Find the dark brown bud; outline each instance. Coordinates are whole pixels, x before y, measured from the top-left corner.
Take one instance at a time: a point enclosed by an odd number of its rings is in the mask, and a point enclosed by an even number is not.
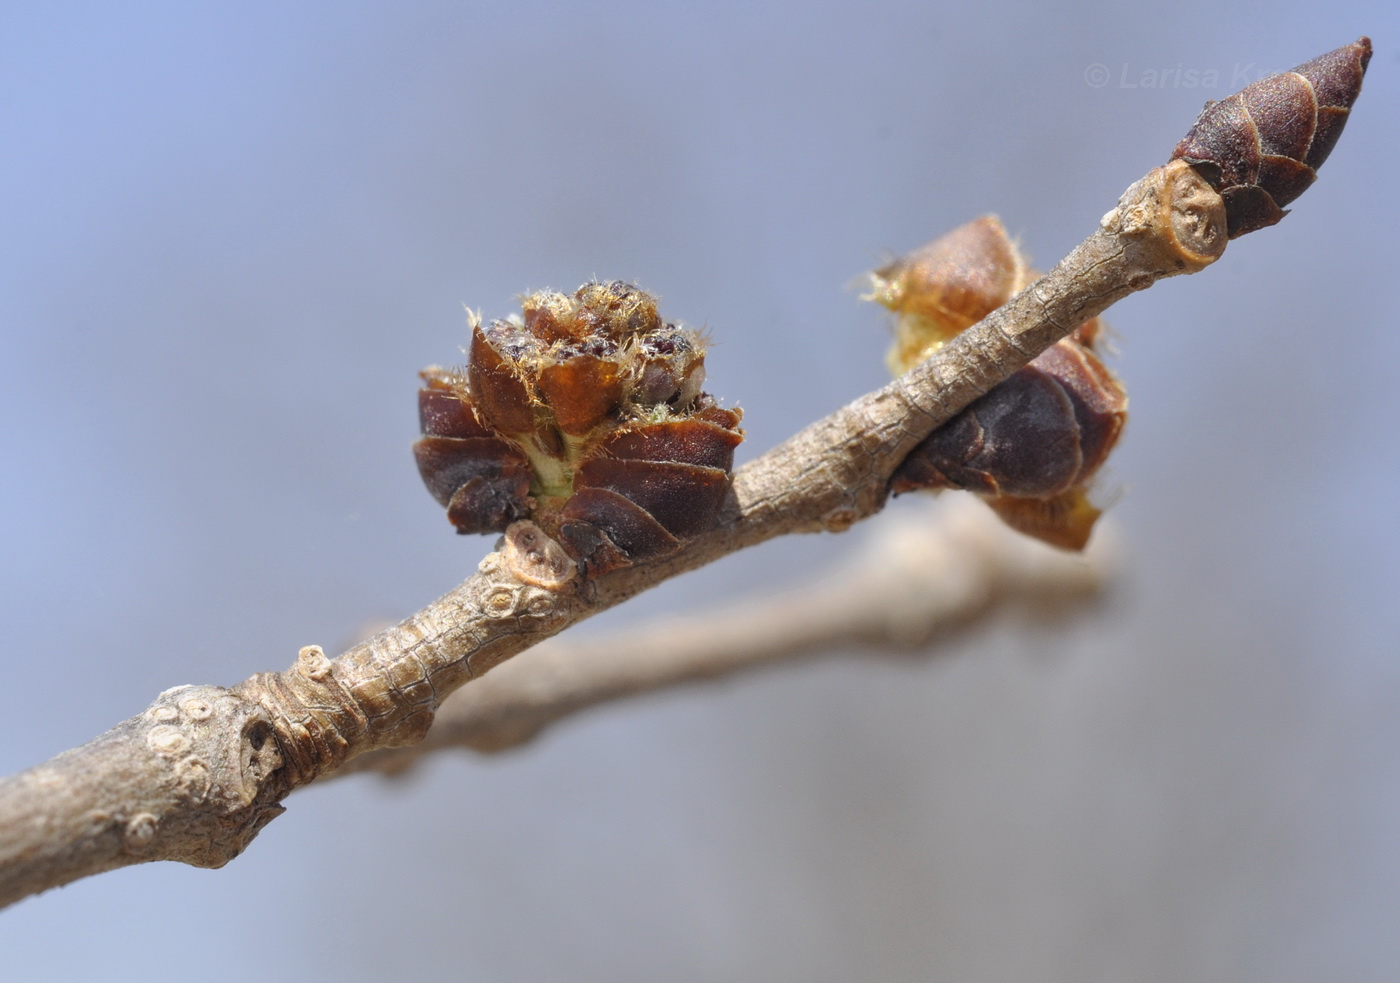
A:
[[[1086,501],[1085,488],[1116,443],[1126,420],[1126,393],[1089,348],[1066,338],[984,395],[921,443],[897,469],[890,489],[896,494],[917,489],[951,488],[972,491],[988,499],[993,508],[1015,528],[1063,548],[1082,549],[1100,512]]]
[[[460,394],[464,381],[451,373],[431,369],[422,373],[425,384],[419,393],[420,424],[424,436],[413,447],[420,473],[432,496],[448,510],[448,518],[462,534],[501,531],[512,522],[528,514],[529,462],[517,447],[501,438],[478,418],[470,401]]]
[[[715,406],[705,395],[691,416],[620,428],[602,440],[594,453],[581,463],[575,475],[572,495],[562,508],[561,534],[567,549],[595,572],[623,566],[637,559],[670,553],[684,540],[710,529],[728,493],[734,449],[742,439],[738,412]]]
[[[654,298],[629,283],[587,283],[571,296],[545,291],[525,297],[521,319],[474,324],[470,360],[466,371],[427,370],[419,401],[424,436],[414,447],[423,479],[460,533],[498,531],[526,516],[563,544],[591,575],[676,550],[684,540],[711,527],[728,492],[734,449],[742,438],[739,411],[723,409],[702,391],[704,346],[697,332],[661,321]]]
[[[891,491],[896,494],[917,489],[962,489],[980,494],[1012,527],[1064,549],[1083,549],[1100,511],[1088,501],[1087,487],[1117,441],[1126,420],[1126,393],[1093,351],[1102,327],[1095,317],[936,430],[908,456],[892,477]],[[896,311],[895,343],[888,357],[893,372],[902,373],[1014,296],[1034,277],[995,216],[986,216],[961,227],[874,274],[872,297]]]
[[[1172,156],[1186,160],[1220,193],[1225,203],[1229,237],[1233,238],[1278,223],[1286,213],[1284,209],[1316,180],[1316,171],[1326,159],[1340,135],[1359,92],[1372,52],[1370,38],[1362,38],[1283,73],[1265,77],[1220,102],[1208,102],[1190,131],[1177,146]]]

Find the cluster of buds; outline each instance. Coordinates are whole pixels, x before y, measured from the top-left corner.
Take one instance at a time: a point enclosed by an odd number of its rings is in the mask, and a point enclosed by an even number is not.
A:
[[[518,519],[529,518],[560,543],[592,575],[675,551],[683,541],[711,528],[728,493],[734,449],[742,438],[739,410],[725,409],[701,389],[704,379],[704,344],[697,332],[660,319],[654,298],[631,284],[587,282],[571,295],[542,291],[523,298],[523,316],[484,324],[474,317],[468,365],[464,370],[429,368],[418,398],[423,436],[413,447],[421,476],[459,533],[499,532]]]
[[[1102,363],[1095,350],[1103,327],[1094,317],[937,429],[908,456],[895,473],[890,490],[896,494],[917,489],[964,489],[978,494],[1012,527],[1063,549],[1082,550],[1101,511],[1089,501],[1088,486],[1118,439],[1127,417],[1127,397],[1121,384]],[[984,318],[1026,286],[1034,277],[996,216],[985,216],[961,227],[872,274],[871,298],[896,312],[895,341],[887,358],[892,372],[898,376],[933,353],[962,330]]]

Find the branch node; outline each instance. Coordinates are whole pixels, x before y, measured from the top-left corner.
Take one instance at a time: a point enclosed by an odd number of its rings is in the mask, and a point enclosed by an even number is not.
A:
[[[300,648],[295,669],[303,676],[311,681],[322,681],[331,673],[332,667],[331,662],[321,647],[317,645],[311,645]]]
[[[527,520],[514,523],[506,530],[503,554],[508,570],[520,581],[550,591],[560,591],[577,577],[577,566],[558,542],[550,537],[536,524]]]
[[[1147,262],[1140,265],[1148,268],[1166,266],[1178,273],[1196,272],[1211,264],[1223,253],[1228,237],[1224,203],[1209,183],[1184,161],[1174,160],[1166,165],[1155,168],[1124,192],[1115,208],[1103,216],[1099,225],[1105,233],[1121,236],[1159,256],[1167,262]],[[1134,290],[1146,289],[1157,278],[1144,272],[1131,278],[1128,285]]]
[[[140,812],[133,816],[127,823],[123,832],[123,845],[128,852],[135,854],[148,852],[154,843],[159,825],[158,817],[148,812]]]

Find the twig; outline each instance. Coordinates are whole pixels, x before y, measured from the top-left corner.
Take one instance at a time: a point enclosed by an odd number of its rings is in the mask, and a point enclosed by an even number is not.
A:
[[[214,868],[230,861],[279,812],[286,794],[370,750],[416,744],[424,738],[440,702],[459,686],[547,637],[679,573],[780,534],[843,529],[883,508],[889,476],[911,449],[936,427],[1086,319],[1165,276],[1199,271],[1219,257],[1227,240],[1222,200],[1188,164],[1176,160],[1133,185],[1091,235],[1044,277],[906,375],[816,423],[735,473],[732,498],[716,529],[668,557],[582,582],[562,549],[529,522],[516,523],[468,581],[416,614],[331,661],[315,646],[304,648],[292,670],[259,674],[234,687],[188,686],[165,691],[149,709],[91,742],[0,783],[0,904],[104,870],[161,858]]]

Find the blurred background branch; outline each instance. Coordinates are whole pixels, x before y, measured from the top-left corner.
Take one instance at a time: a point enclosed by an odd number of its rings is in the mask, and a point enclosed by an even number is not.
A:
[[[570,635],[540,644],[458,691],[444,703],[426,740],[417,746],[372,752],[350,761],[336,776],[365,770],[401,774],[429,754],[453,747],[492,752],[520,746],[556,722],[600,704],[695,682],[719,680],[776,663],[850,651],[923,654],[970,631],[1009,618],[1031,623],[1059,622],[1099,601],[1117,565],[1112,529],[1102,532],[1085,555],[1056,551],[1007,529],[986,506],[964,495],[948,495],[940,508],[927,501],[911,502],[878,518],[875,534],[858,550],[811,583],[713,610],[678,615],[596,637]]]

